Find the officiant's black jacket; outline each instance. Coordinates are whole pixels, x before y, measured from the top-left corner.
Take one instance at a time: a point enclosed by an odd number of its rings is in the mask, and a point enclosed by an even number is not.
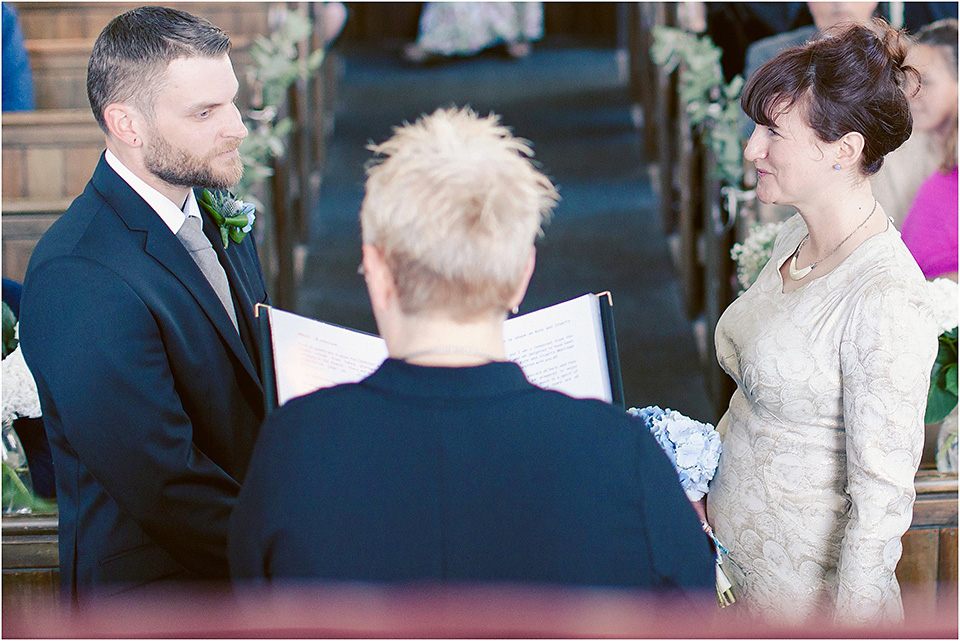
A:
[[[363,382],[319,391],[288,402],[265,421],[230,526],[229,555],[234,579],[299,578],[400,582],[416,580],[526,582],[714,592],[714,563],[707,540],[669,462],[648,430],[616,408],[599,401],[575,399],[530,385],[517,365],[504,362],[466,368],[421,367],[390,359]]]
[[[86,189],[39,241],[27,269],[21,305],[20,338],[24,357],[35,376],[55,467],[59,513],[60,592],[73,597],[86,591],[113,592],[171,579],[228,577],[227,524],[265,411],[254,342],[254,304],[266,300],[265,286],[252,236],[225,250],[209,217],[203,224],[230,282],[240,333],[199,268],[160,216],[101,159]]]

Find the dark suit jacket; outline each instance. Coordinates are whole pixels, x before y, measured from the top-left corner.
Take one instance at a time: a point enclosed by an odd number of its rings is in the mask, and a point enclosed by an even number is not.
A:
[[[306,578],[400,582],[425,580],[511,582],[612,586],[653,589],[714,590],[714,565],[709,545],[675,471],[647,429],[622,411],[600,401],[580,400],[532,386],[513,362],[465,368],[421,367],[390,359],[361,383],[328,388],[291,401],[270,415],[264,424],[230,526],[229,553],[233,578]]]
[[[232,288],[240,331],[239,336],[211,286],[183,246],[158,215],[102,159],[84,191],[39,241],[27,269],[21,306],[21,342],[23,354],[36,379],[56,471],[59,512],[59,542],[62,592],[74,596],[91,588],[111,592],[168,579],[227,576],[226,541],[227,525],[264,411],[253,327],[253,304],[266,300],[265,286],[253,238],[224,250],[211,220],[204,220],[204,228],[219,256]]]

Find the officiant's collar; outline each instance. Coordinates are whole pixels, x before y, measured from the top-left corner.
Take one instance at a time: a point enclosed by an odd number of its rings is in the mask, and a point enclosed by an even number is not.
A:
[[[193,189],[189,190],[183,209],[138,177],[131,171],[108,149],[105,153],[105,158],[110,167],[154,210],[175,235],[180,229],[186,216],[196,216],[202,220],[199,207]]]
[[[387,358],[376,371],[363,381],[365,385],[389,392],[428,399],[479,398],[529,391],[531,387],[519,365],[513,362],[499,361],[470,367],[447,367],[414,365],[398,359]]]

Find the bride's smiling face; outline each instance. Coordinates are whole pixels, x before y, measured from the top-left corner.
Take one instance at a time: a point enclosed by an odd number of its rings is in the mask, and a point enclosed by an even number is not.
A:
[[[827,152],[830,143],[823,142],[806,122],[802,106],[796,103],[785,110],[778,106],[772,127],[757,124],[743,152],[745,159],[753,163],[757,170],[757,196],[764,203],[794,205],[805,200],[815,193],[832,164]]]

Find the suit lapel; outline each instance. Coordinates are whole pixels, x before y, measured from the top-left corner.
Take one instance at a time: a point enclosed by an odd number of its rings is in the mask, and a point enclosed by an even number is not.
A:
[[[262,302],[256,299],[248,287],[250,278],[243,266],[242,249],[231,241],[225,250],[216,224],[211,217],[201,210],[203,221],[203,231],[210,241],[227,276],[234,302],[240,338],[250,358],[259,373],[259,351],[255,331],[254,308],[257,302]],[[196,193],[198,200],[201,195],[199,188]]]
[[[262,388],[258,374],[251,357],[234,327],[222,303],[202,272],[178,239],[149,205],[124,181],[110,167],[102,156],[93,178],[94,185],[108,201],[129,229],[146,233],[145,252],[156,260],[187,289],[247,372],[257,385]],[[235,269],[229,270],[224,266],[232,289],[241,289],[234,285],[237,277]],[[223,264],[222,253],[223,247],[218,237],[214,243]],[[240,312],[238,307],[238,324],[240,315],[246,315],[246,311]],[[205,232],[209,222],[204,220]]]

